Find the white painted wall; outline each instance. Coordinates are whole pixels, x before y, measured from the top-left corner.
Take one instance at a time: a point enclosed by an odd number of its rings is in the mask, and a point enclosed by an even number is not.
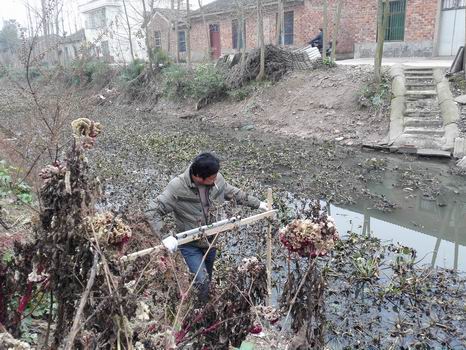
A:
[[[122,0],[81,0],[79,7],[80,14],[85,27],[86,39],[100,48],[102,47],[102,42],[108,42],[109,51],[115,62],[120,63],[127,63],[131,61],[131,57],[129,41],[128,28]],[[141,26],[143,22],[141,0],[125,0],[130,24],[132,38],[133,50],[135,58],[146,59],[146,52],[144,35]],[[95,9],[105,8],[105,24],[99,28],[89,28],[90,17]],[[102,50],[100,49],[99,55],[102,56]]]

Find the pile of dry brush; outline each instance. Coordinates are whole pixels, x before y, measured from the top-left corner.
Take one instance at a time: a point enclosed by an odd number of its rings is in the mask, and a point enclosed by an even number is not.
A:
[[[306,54],[302,53],[298,53],[272,45],[265,46],[265,71],[267,79],[273,81],[278,81],[288,72],[294,69],[312,69],[318,62],[311,62]],[[256,79],[260,70],[260,49],[255,49],[245,55],[242,63],[240,59],[234,59],[235,64],[226,70],[226,84],[230,89],[239,88]],[[225,70],[228,66],[228,58],[230,57],[226,56],[219,62],[219,66]]]

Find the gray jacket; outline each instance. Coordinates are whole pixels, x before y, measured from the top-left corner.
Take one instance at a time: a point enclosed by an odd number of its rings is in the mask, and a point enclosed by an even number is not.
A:
[[[181,232],[195,228],[205,224],[210,224],[209,219],[205,217],[202,207],[198,188],[191,178],[189,168],[183,173],[171,180],[165,189],[156,199],[154,204],[146,211],[146,215],[152,228],[155,232],[160,234],[163,226],[163,217],[169,213],[173,212],[175,218],[177,231]],[[239,204],[246,205],[254,209],[259,208],[260,202],[256,197],[247,194],[241,190],[227,183],[221,174],[218,173],[214,186],[210,187],[209,192],[209,201],[213,207],[221,206],[227,200],[234,200]],[[204,247],[209,243],[204,240],[200,240],[188,244]]]

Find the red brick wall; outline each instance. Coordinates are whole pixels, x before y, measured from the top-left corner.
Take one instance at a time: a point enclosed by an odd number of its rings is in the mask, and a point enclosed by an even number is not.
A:
[[[337,46],[337,53],[352,53],[355,44],[370,43],[375,43],[376,35],[377,0],[344,0]],[[436,27],[437,0],[407,0],[405,31],[405,43],[433,41]],[[306,45],[311,39],[317,35],[323,22],[322,9],[322,0],[305,0],[304,4],[285,7],[285,11],[294,11],[294,47],[301,47]],[[191,29],[191,40],[192,56],[194,60],[199,60],[205,57],[208,50],[207,32],[201,18],[193,18]],[[206,19],[208,25],[212,23],[220,24],[221,42],[221,48],[222,54],[235,52],[232,41],[232,20],[237,19],[238,15],[233,13]],[[276,43],[276,7],[267,7],[264,12],[264,34],[266,43]],[[250,49],[256,47],[257,37],[257,24],[255,10],[246,14],[246,47]],[[332,41],[334,28],[334,18],[336,11],[337,0],[328,0],[329,32],[328,40]],[[174,55],[176,48],[174,31],[172,31],[170,50]],[[167,32],[169,28],[161,28]],[[166,45],[162,44],[165,50]]]
[[[406,18],[405,27],[405,41],[419,41],[434,40],[437,9],[437,0],[407,0]]]

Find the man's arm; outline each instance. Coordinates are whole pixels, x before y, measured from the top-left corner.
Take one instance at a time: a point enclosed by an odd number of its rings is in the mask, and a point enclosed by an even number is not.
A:
[[[259,199],[251,195],[249,195],[240,189],[225,182],[225,186],[224,195],[225,200],[236,200],[237,203],[242,205],[246,205],[254,209],[255,209],[259,208],[260,204],[261,203]]]
[[[171,192],[169,187],[167,187],[162,194],[158,196],[153,204],[146,210],[145,215],[149,223],[154,234],[161,235],[161,231],[164,225],[163,218],[166,215],[174,211],[175,198]]]

